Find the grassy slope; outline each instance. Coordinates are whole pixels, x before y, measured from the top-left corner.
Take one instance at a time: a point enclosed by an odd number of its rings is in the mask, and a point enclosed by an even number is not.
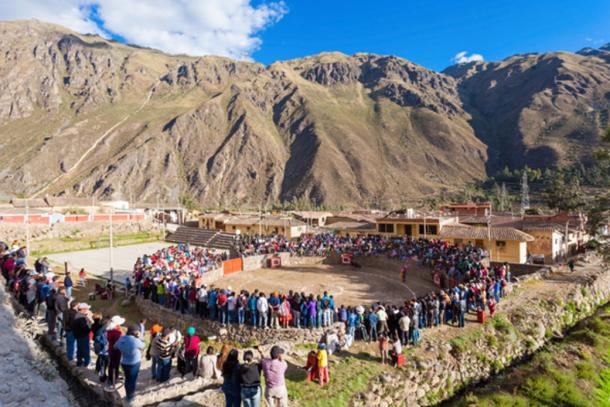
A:
[[[522,406],[576,406],[599,407],[610,406],[610,306],[606,306],[595,316],[579,324],[564,340],[552,345],[547,349],[535,355],[529,363],[519,366],[500,376],[487,385],[449,404],[457,406],[480,406],[487,407]]]

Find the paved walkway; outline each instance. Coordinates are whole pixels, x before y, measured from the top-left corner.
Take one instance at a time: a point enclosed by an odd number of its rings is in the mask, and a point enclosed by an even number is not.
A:
[[[88,274],[110,278],[109,267],[109,248],[90,250],[60,253],[46,256],[52,261],[63,265],[64,262],[68,262],[68,266],[72,270],[84,267]],[[116,247],[113,250],[113,256],[114,276],[115,280],[122,283],[126,277],[131,275],[136,259],[144,254],[149,254],[164,247],[168,247],[169,244],[161,242],[150,243]]]

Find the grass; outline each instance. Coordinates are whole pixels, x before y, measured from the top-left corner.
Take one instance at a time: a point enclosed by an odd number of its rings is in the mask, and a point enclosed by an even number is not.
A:
[[[109,237],[107,234],[94,236],[79,236],[81,230],[74,228],[72,235],[59,238],[46,239],[36,240],[31,243],[32,251],[32,257],[40,257],[51,254],[66,252],[87,250],[105,248],[109,247]],[[113,234],[113,246],[122,246],[143,243],[153,242],[162,240],[162,235],[156,231],[143,231],[118,234]]]
[[[351,399],[358,393],[367,389],[372,379],[390,367],[380,364],[378,359],[366,353],[360,353],[342,358],[338,363],[329,365],[330,379],[330,384],[321,387],[316,383],[306,381],[306,372],[298,366],[290,364],[286,376],[286,381],[290,400],[298,400],[298,405],[305,407],[342,407],[348,405]]]
[[[545,406],[606,407],[610,406],[610,306],[606,306],[594,316],[580,323],[563,341],[553,344],[533,357],[531,361],[515,368],[488,384],[454,402],[450,405],[463,406],[500,407],[509,406]],[[506,322],[500,319],[492,322],[497,329],[507,329]]]

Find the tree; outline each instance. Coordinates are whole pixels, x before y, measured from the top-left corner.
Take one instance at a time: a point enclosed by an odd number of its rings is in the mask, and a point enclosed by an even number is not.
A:
[[[552,209],[557,209],[561,211],[572,211],[583,208],[585,205],[585,201],[580,186],[579,178],[571,178],[567,183],[562,175],[558,175],[551,180],[547,186],[544,193],[544,199],[548,207]]]

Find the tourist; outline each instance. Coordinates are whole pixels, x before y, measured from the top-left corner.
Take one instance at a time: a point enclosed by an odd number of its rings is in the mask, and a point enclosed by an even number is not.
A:
[[[270,354],[271,358],[264,358],[259,347],[256,348],[261,356],[262,364],[266,387],[265,394],[266,405],[269,407],[287,407],[288,403],[288,396],[285,381],[285,373],[288,367],[287,362],[283,360],[284,349],[276,345],[271,348]]]
[[[221,369],[223,378],[222,390],[225,395],[226,407],[240,407],[241,401],[240,376],[240,366],[238,358],[239,353],[237,349],[232,349],[229,353],[227,358],[224,362]]]
[[[217,357],[212,346],[208,346],[205,356],[204,354],[201,358],[200,357],[197,371],[198,375],[204,379],[216,379],[220,378],[220,372],[217,366]]]
[[[104,383],[107,379],[107,371],[109,363],[109,345],[106,332],[110,321],[108,318],[104,318],[99,314],[94,314],[93,320],[92,331],[94,336],[93,341],[93,349],[97,357],[96,361],[95,370],[98,375],[100,382]]]
[[[381,359],[381,363],[383,364],[387,364],[389,346],[388,342],[388,338],[387,338],[385,333],[381,332],[379,335],[378,344],[379,342],[379,348]]]
[[[192,326],[187,328],[186,333],[184,337],[184,351],[185,367],[183,375],[191,372],[195,378],[197,374],[199,351],[200,353],[200,340],[199,336],[195,335],[196,330]]]
[[[244,362],[240,367],[240,377],[241,389],[240,394],[243,407],[259,407],[261,398],[261,380],[262,364],[253,362],[253,355],[252,351],[248,350],[244,352],[243,358]]]
[[[85,303],[80,303],[77,307],[77,312],[71,324],[72,333],[76,342],[77,351],[76,352],[76,367],[87,367],[90,362],[90,341],[91,325],[93,322],[89,305]]]
[[[322,386],[329,383],[328,360],[328,354],[326,348],[326,344],[321,342],[318,346],[317,361],[317,365],[319,385]]]
[[[154,352],[158,357],[157,367],[158,371],[156,375],[157,380],[162,383],[169,380],[171,372],[171,364],[173,355],[175,350],[172,342],[171,329],[165,328],[160,335],[156,336],[152,345],[154,349]],[[153,353],[152,349],[150,353]]]
[[[219,370],[217,367],[217,363],[218,359],[212,346],[208,346],[204,355],[201,356],[198,361],[197,375],[204,379],[216,379],[220,377]]]
[[[116,344],[123,334],[121,327],[125,322],[125,319],[120,316],[116,315],[111,318],[110,324],[108,325],[107,336],[109,347],[109,385],[116,386],[118,382],[121,359],[121,353],[115,346]]]
[[[279,295],[277,291],[274,291],[271,295],[268,301],[269,308],[270,312],[270,327],[275,329],[279,328],[279,320],[280,300]]]
[[[144,347],[144,343],[140,337],[140,331],[138,326],[130,326],[127,331],[126,335],[121,337],[113,347],[121,353],[121,364],[125,378],[125,386],[126,398],[127,403],[131,403],[133,399],[140,367],[141,359],[141,351]]]
[[[380,306],[376,313],[378,318],[379,324],[379,331],[380,335],[382,333],[387,334],[389,329],[387,324],[388,316],[387,312],[385,311],[385,307],[381,306]]]
[[[66,341],[66,355],[68,361],[72,361],[75,359],[76,349],[76,344],[75,339],[72,328],[72,324],[78,312],[78,307],[79,303],[72,301],[69,307],[66,311],[64,315],[64,326]]]
[[[267,329],[268,319],[269,305],[264,293],[261,292],[258,297],[257,302],[257,310],[259,322],[259,327]]]
[[[400,336],[402,343],[402,344],[407,345],[409,341],[409,331],[411,323],[411,320],[406,312],[400,317],[399,322]]]
[[[63,283],[66,290],[66,294],[69,299],[72,299],[72,296],[73,282],[70,276],[70,272],[66,272]]]
[[[151,361],[151,378],[153,381],[158,379],[159,349],[155,346],[153,346],[157,337],[161,335],[163,328],[160,324],[155,324],[151,327],[150,334],[150,342],[146,354],[146,358]]]

